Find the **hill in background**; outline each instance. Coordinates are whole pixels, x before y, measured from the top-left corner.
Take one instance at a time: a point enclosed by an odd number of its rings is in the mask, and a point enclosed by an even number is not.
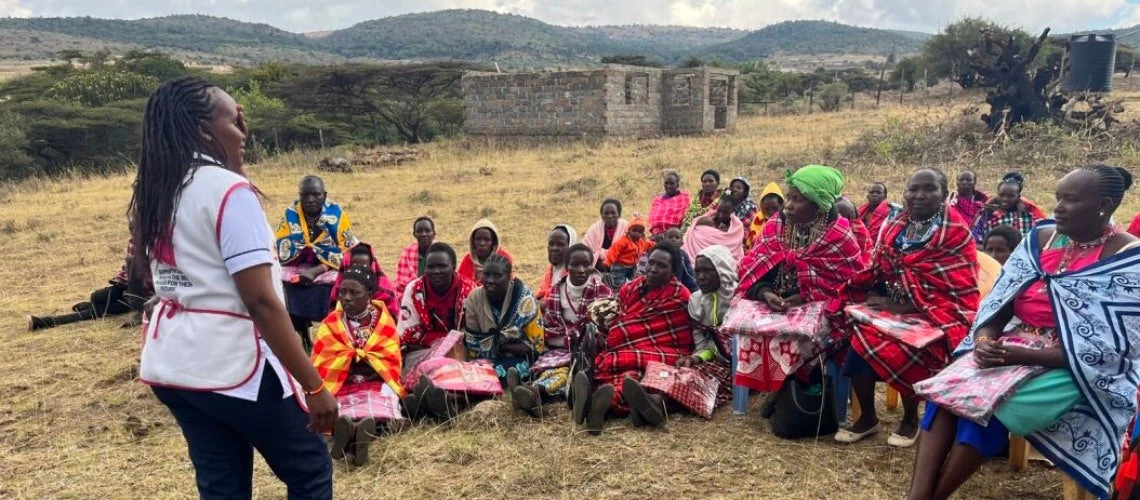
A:
[[[674,64],[691,56],[718,58],[727,62],[745,61],[773,55],[858,54],[884,56],[892,51],[903,53],[917,50],[925,34],[861,28],[820,21],[800,21],[781,23],[753,32],[735,29],[645,25],[565,27],[522,16],[479,10],[446,10],[376,19],[336,31],[306,34],[291,33],[272,26],[201,15],[181,15],[135,20],[81,18],[0,18],[0,59],[44,59],[61,50],[115,50],[145,49],[169,52],[194,61],[214,63],[251,63],[273,60],[308,62],[334,62],[346,60],[426,60],[441,59],[499,63],[507,68],[530,68],[597,65],[604,55],[643,55],[664,64]]]

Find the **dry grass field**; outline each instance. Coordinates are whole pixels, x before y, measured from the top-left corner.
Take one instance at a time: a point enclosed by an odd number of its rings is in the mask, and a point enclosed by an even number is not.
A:
[[[37,180],[0,188],[0,253],[5,256],[0,318],[0,498],[194,498],[194,481],[183,438],[170,415],[135,378],[139,345],[137,331],[118,329],[118,318],[34,333],[26,332],[26,315],[62,312],[104,283],[119,265],[127,233],[124,214],[132,178],[122,175],[106,178]],[[603,437],[590,437],[572,426],[564,410],[540,423],[511,411],[506,403],[492,400],[449,425],[422,425],[373,444],[373,461],[364,468],[336,465],[336,497],[345,499],[447,497],[601,497],[900,498],[907,488],[914,451],[886,447],[885,435],[852,446],[840,446],[830,440],[786,441],[775,438],[754,412],[740,420],[722,407],[711,422],[678,415],[660,432],[631,428],[627,421],[612,421]],[[777,165],[803,164],[841,148],[862,131],[881,127],[888,116],[907,121],[939,121],[956,112],[923,108],[889,108],[792,117],[745,117],[733,135],[515,149],[488,149],[454,141],[428,145],[429,158],[399,166],[324,176],[332,199],[346,205],[360,237],[376,245],[390,273],[400,248],[410,241],[412,219],[426,213],[436,218],[440,238],[461,245],[474,221],[487,216],[497,223],[523,280],[536,282],[545,263],[545,233],[555,223],[569,223],[582,230],[595,220],[600,199],[616,195],[625,201],[626,215],[646,211],[651,196],[660,190],[660,172],[668,167],[682,171],[684,188],[695,189],[700,170],[716,167],[726,177],[744,173],[757,189],[783,175]],[[1002,460],[994,460],[962,490],[960,498],[1060,498],[1061,474],[1040,464],[1014,474]],[[297,152],[248,168],[253,181],[265,192],[268,214],[275,223],[283,206],[292,201],[299,177],[313,171],[322,154]],[[1056,177],[1066,166],[1036,156],[1029,164],[1001,165],[967,159],[945,169],[979,166],[982,186],[992,190],[1002,170],[1015,167],[1028,174],[1027,195],[1048,203]],[[875,178],[887,181],[896,200],[912,164],[845,164],[850,192],[860,197],[865,183]],[[254,480],[258,498],[283,498],[284,491],[259,458]],[[900,413],[882,410],[884,430],[892,428]],[[1125,213],[1140,208],[1132,194]]]

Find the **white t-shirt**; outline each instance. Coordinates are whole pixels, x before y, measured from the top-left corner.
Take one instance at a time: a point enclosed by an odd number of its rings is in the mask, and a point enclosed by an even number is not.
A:
[[[256,194],[250,187],[243,187],[236,190],[226,199],[219,227],[219,243],[226,267],[231,276],[247,269],[260,265],[272,264],[274,257],[272,249],[266,246],[271,237],[264,212]],[[245,383],[238,387],[217,393],[256,403],[266,363],[262,363],[252,377]],[[291,397],[294,393],[288,380],[287,373],[266,342],[262,339],[259,344],[266,361],[274,370],[282,386],[283,398]]]

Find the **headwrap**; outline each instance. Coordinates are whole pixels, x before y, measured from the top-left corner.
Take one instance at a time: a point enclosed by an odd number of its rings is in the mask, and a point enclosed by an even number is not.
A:
[[[629,222],[627,232],[634,227],[638,226],[645,230],[648,228],[643,218],[638,216],[634,216]]]
[[[715,326],[719,324],[728,308],[738,284],[738,276],[737,261],[728,249],[718,244],[704,249],[697,256],[706,258],[712,263],[717,272],[720,279],[720,286],[716,292],[707,296],[701,291],[693,292],[688,308],[691,317],[704,326]],[[713,317],[718,311],[720,317]]]
[[[831,209],[842,192],[844,185],[843,175],[837,170],[831,167],[820,165],[808,165],[793,172],[789,170],[786,177],[786,182],[789,187],[793,187],[800,191],[803,195],[818,206],[820,210],[825,212]]]

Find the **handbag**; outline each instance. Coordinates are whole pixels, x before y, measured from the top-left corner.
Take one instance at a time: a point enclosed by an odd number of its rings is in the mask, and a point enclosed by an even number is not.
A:
[[[812,373],[811,382],[807,383],[794,376],[787,378],[776,395],[769,421],[773,435],[785,439],[812,438],[837,432],[839,428],[835,398],[835,385],[832,377],[817,367]]]

